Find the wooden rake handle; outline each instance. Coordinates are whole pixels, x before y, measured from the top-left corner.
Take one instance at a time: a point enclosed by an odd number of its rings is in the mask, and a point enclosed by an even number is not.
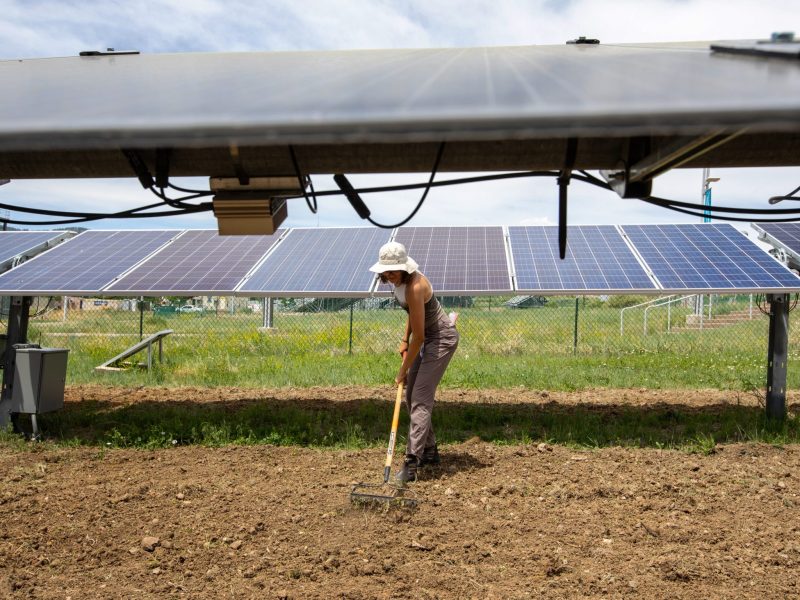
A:
[[[399,422],[399,418],[403,392],[403,384],[402,382],[398,384],[390,435],[384,471],[384,483],[388,483],[390,476],[396,440],[396,436]]]

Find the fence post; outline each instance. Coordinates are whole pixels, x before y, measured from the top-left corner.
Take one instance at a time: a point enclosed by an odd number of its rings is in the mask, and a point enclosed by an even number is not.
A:
[[[579,304],[579,298],[577,295],[575,298],[575,306],[574,325],[573,348],[573,355],[577,354],[578,332],[578,326]]]
[[[143,327],[144,305],[144,298],[142,295],[139,300],[139,311],[140,315],[139,324],[139,328],[140,342],[143,338]],[[148,363],[151,361],[148,357]],[[148,365],[148,371],[149,369],[149,363]]]
[[[668,308],[668,315],[667,330],[668,334],[671,330],[671,302],[668,302],[667,306]]]
[[[349,338],[349,345],[348,354],[352,354],[353,329],[353,320],[354,306],[354,302],[350,304],[350,315]]]
[[[262,322],[263,328],[273,328],[273,323],[274,299],[271,297],[264,297],[262,304]]]

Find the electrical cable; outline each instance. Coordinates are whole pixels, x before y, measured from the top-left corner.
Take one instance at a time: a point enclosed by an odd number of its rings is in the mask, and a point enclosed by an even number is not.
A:
[[[386,229],[392,229],[400,227],[409,222],[417,213],[423,204],[429,192],[438,169],[445,146],[445,142],[441,142],[439,146],[429,180],[419,201],[414,209],[406,218],[395,224],[389,225],[378,223],[370,217],[366,218],[369,222],[378,227]]]
[[[424,188],[423,194],[415,207],[407,217],[397,223],[390,225],[378,222],[371,218],[369,209],[360,197],[359,192],[355,190],[343,174],[334,174],[334,180],[340,188],[340,193],[345,195],[359,216],[377,227],[387,229],[392,229],[403,226],[413,218],[422,206],[431,188],[441,160],[445,145],[445,142],[441,142],[439,146],[430,177]]]
[[[304,181],[300,171],[293,145],[289,145],[289,150],[294,169],[298,180],[298,183],[302,191],[308,207],[312,214],[316,214],[318,209],[317,197],[314,189],[313,182],[310,176],[306,177],[311,190],[311,196],[313,199],[313,203],[306,191]]]
[[[165,188],[155,189],[148,187],[162,202],[113,213],[92,213],[60,211],[30,208],[0,203],[0,209],[46,216],[71,217],[65,220],[43,221],[29,221],[0,218],[0,223],[19,225],[61,225],[112,218],[152,218],[204,212],[212,209],[212,203],[187,204],[186,201],[211,196],[215,192],[189,189],[167,183],[168,188],[187,194],[179,198],[171,198],[166,195]],[[426,183],[419,183],[352,189],[353,195],[423,189],[422,196],[411,213],[401,221],[392,225],[378,223],[369,216],[369,209],[359,199],[367,218],[373,225],[384,228],[400,227],[410,221],[417,213],[426,199],[431,188],[508,179],[535,177],[559,177],[559,171],[530,171],[492,174],[434,181],[444,148],[444,142],[439,147],[430,178]],[[791,222],[800,220],[800,209],[770,209],[709,206],[649,196],[639,200],[659,207],[696,217],[707,217],[709,212],[715,220],[739,222]],[[317,213],[319,197],[347,195],[342,189],[315,191],[309,177],[311,188],[310,198],[303,187],[303,195],[289,197],[296,198],[304,197],[312,213]],[[584,170],[572,174],[571,178],[607,190],[611,189],[609,184]],[[800,186],[787,195],[771,197],[790,200],[800,200],[795,194],[800,191]],[[302,188],[302,178],[293,148],[290,147],[296,172]],[[176,210],[143,213],[153,208],[162,207],[165,203]],[[739,218],[721,213],[760,215],[765,218]]]
[[[0,223],[5,223],[17,225],[56,225],[69,224],[113,218],[127,219],[132,218],[149,218],[180,215],[208,211],[211,207],[201,206],[191,209],[184,209],[141,214],[145,210],[163,206],[162,202],[115,213],[69,213],[62,211],[50,211],[13,206],[0,203],[0,209],[4,209],[49,216],[73,216],[73,218],[63,220],[41,221],[26,221],[15,219],[0,218]]]
[[[721,221],[738,222],[795,222],[800,220],[800,210],[790,209],[779,210],[759,209],[741,209],[729,207],[709,207],[701,205],[666,200],[654,197],[644,197],[641,201],[673,211],[701,218],[708,217]],[[716,210],[738,213],[763,215],[780,214],[787,214],[795,216],[784,218],[769,217],[759,218],[750,217],[744,218],[722,215],[707,214],[708,210],[712,212]],[[688,206],[696,210],[688,210],[680,206]]]
[[[796,192],[800,191],[800,186],[799,186],[788,194],[781,196],[773,196],[768,199],[769,204],[775,204],[781,201],[786,200],[800,200],[800,196],[795,196]]]

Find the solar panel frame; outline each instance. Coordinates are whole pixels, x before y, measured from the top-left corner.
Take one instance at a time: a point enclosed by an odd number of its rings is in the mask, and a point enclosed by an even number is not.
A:
[[[0,273],[14,266],[16,260],[26,257],[31,257],[44,251],[63,240],[71,236],[73,232],[57,231],[1,231],[0,236]]]
[[[482,227],[402,227],[395,230],[392,240],[405,245],[409,256],[419,264],[419,270],[428,278],[435,293],[441,296],[469,295],[474,296],[512,293],[513,291],[505,234],[501,226]],[[375,296],[387,296],[392,294],[392,286],[377,281]]]
[[[558,243],[558,226],[508,226],[510,248],[513,265],[515,290],[519,292],[552,295],[626,293],[655,293],[659,289],[635,253],[614,225],[578,225],[567,228],[567,250],[564,260],[560,259]]]
[[[220,236],[216,230],[187,230],[148,258],[124,274],[104,290],[104,295],[132,296],[152,296],[171,295],[178,296],[223,295],[232,294],[252,269],[263,259],[273,246],[288,230],[280,229],[273,235]]]
[[[158,250],[171,239],[181,234],[184,230],[87,230],[9,271],[0,275],[0,295],[72,295],[77,296],[102,295],[104,289],[125,272]],[[112,240],[115,244],[112,249],[108,245]]]
[[[777,248],[781,249],[792,258],[795,264],[800,264],[800,223],[786,222],[788,223],[755,223],[751,225],[759,234],[759,238]]]
[[[800,279],[776,259],[731,225],[726,223],[699,223],[695,224],[671,224],[623,225],[619,226],[629,240],[664,292],[673,293],[695,292],[700,293],[787,293],[800,290]]]
[[[254,268],[236,290],[236,295],[255,297],[369,297],[374,285],[374,274],[367,269],[376,261],[380,246],[389,241],[390,234],[388,230],[371,227],[355,228],[293,228],[275,244],[263,261]]]

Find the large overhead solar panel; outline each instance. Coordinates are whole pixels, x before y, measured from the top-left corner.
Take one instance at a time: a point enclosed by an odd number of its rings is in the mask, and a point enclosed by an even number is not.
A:
[[[419,265],[420,270],[429,279],[436,294],[443,295],[484,294],[510,292],[512,288],[502,227],[402,227],[397,230],[394,240],[405,245],[408,253]],[[378,293],[389,293],[392,287],[388,285],[379,285]]]
[[[105,294],[114,293],[120,295],[220,295],[232,293],[245,276],[262,258],[286,230],[279,230],[273,235],[220,236],[216,230],[193,230],[186,232],[115,282],[105,290]]]
[[[1,231],[0,236],[0,271],[11,267],[18,258],[35,254],[44,250],[50,246],[71,235],[71,233],[62,231]]]
[[[112,231],[90,230],[82,233],[0,276],[0,295],[65,295],[82,295],[97,294],[126,271],[157,250],[180,232],[176,231]]]
[[[669,225],[625,225],[621,227],[663,290],[679,292],[688,291],[716,292],[737,291],[762,292],[800,290],[800,279],[770,255],[729,224],[673,224]]]
[[[377,259],[379,248],[389,240],[389,231],[371,227],[367,228],[349,228],[293,229],[284,237],[238,289],[239,295],[264,296],[325,296],[362,297],[368,295],[374,281],[374,274],[368,269]]]
[[[237,167],[259,175],[284,175],[293,170],[286,144],[295,144],[305,173],[428,171],[432,161],[419,143],[450,139],[441,167],[448,171],[563,168],[565,138],[580,137],[575,168],[614,168],[621,158],[623,138],[648,136],[656,151],[681,136],[714,133],[725,127],[744,134],[720,147],[705,148],[701,159],[692,158],[687,166],[727,166],[796,164],[796,134],[800,129],[800,60],[765,56],[742,56],[711,49],[711,42],[616,44],[602,43],[537,46],[336,51],[145,54],[124,55],[102,52],[89,56],[0,61],[0,173],[9,178],[131,176],[130,166],[119,151],[120,146],[151,150],[162,146],[182,150],[171,155],[170,174],[234,176]],[[249,147],[238,161],[230,161],[229,144]],[[769,154],[754,150],[754,140]],[[775,135],[754,139],[761,132]]]
[[[513,226],[508,228],[510,246],[514,267],[516,290],[525,292],[590,293],[594,292],[633,291],[651,292],[657,290],[656,286],[615,226],[606,225],[592,226],[572,226],[568,228],[567,254],[563,260],[559,257],[558,228],[553,226]]]

